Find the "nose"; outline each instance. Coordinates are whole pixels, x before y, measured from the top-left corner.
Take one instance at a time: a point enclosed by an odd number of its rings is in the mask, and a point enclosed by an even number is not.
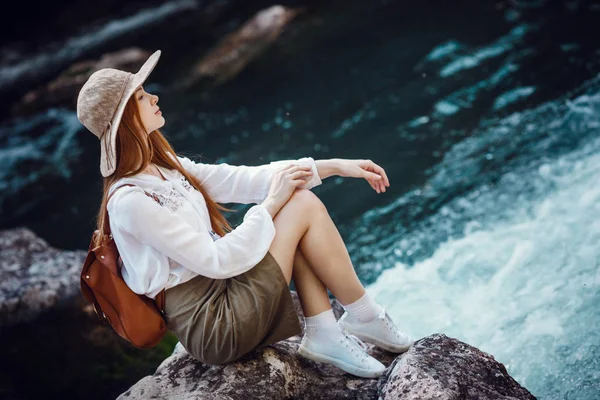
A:
[[[154,104],[156,104],[158,102],[159,98],[157,95],[153,95],[154,100]]]

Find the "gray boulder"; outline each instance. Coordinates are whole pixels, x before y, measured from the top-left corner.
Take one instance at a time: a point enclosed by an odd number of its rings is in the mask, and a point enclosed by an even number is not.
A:
[[[273,45],[282,32],[303,9],[295,9],[278,5],[274,5],[257,13],[239,28],[224,37],[197,63],[193,66],[190,75],[174,86],[179,89],[188,89],[195,84],[204,80],[212,81],[215,85],[221,84],[236,77],[246,66],[257,58]]]
[[[68,251],[56,249],[49,246],[47,242],[25,227],[0,231],[0,328],[34,320],[43,312],[50,309],[61,307],[72,307],[75,300],[80,297],[79,276],[87,251]]]
[[[256,399],[382,399],[424,400],[431,399],[499,400],[536,399],[533,395],[515,381],[507,372],[503,364],[496,361],[492,356],[456,339],[450,338],[443,334],[435,334],[420,339],[405,353],[398,355],[383,351],[368,343],[368,352],[389,368],[379,379],[364,379],[353,376],[335,367],[305,359],[296,353],[301,339],[299,335],[250,353],[234,363],[220,366],[206,365],[192,358],[178,342],[173,354],[162,362],[153,375],[145,377],[120,396],[118,400],[176,399],[180,400],[203,399],[209,400],[224,399],[239,400]],[[342,309],[335,299],[331,301],[337,318],[341,315]],[[302,315],[296,293],[292,291],[298,313]]]
[[[495,360],[493,356],[465,343],[442,334],[434,334],[419,340],[404,354],[396,358],[382,377],[378,385],[378,394],[382,400],[402,398],[407,400],[428,399],[445,400],[462,399],[466,400],[519,399],[536,399],[533,395],[510,376],[503,364]]]
[[[235,363],[219,366],[206,365],[192,358],[178,342],[173,353],[162,362],[153,374],[144,377],[118,398],[123,399],[338,399],[474,399],[536,399],[509,375],[505,367],[492,356],[456,339],[439,333],[419,339],[406,353],[395,355],[368,344],[368,352],[389,368],[379,379],[365,379],[352,376],[335,367],[305,359],[297,355],[301,334],[248,354]],[[79,274],[87,253],[83,251],[67,251],[54,249],[27,228],[0,231],[0,328],[35,319],[46,310],[61,309],[81,310]],[[331,300],[334,312],[339,319],[344,310],[336,300]],[[292,292],[299,319],[303,321],[302,310],[296,293]],[[111,330],[104,326],[97,326],[108,334]],[[86,305],[83,314],[93,314]]]

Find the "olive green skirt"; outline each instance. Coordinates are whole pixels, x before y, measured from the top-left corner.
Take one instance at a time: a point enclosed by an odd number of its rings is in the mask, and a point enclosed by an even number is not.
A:
[[[190,355],[206,364],[223,364],[235,361],[251,351],[288,338],[301,333],[302,329],[287,282],[277,262],[269,251],[264,258],[250,270],[240,275],[226,279],[211,279],[201,275],[169,289],[165,293],[165,312],[168,329],[175,335]]]

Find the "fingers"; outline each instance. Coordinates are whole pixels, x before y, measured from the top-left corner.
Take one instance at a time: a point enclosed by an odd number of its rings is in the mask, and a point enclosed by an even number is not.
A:
[[[383,181],[383,178],[375,173],[367,171],[363,173],[364,177],[379,194],[381,191],[385,192],[385,184],[381,181]]]
[[[373,188],[377,193],[386,192],[385,184],[384,184],[382,176],[378,179],[379,178],[375,178],[379,175],[373,174],[368,174],[370,175],[366,179]]]
[[[375,183],[372,180],[368,179],[367,180],[367,181],[371,186],[373,189],[379,193],[378,188],[377,188]]]
[[[312,168],[311,166],[307,166],[292,164],[290,164],[280,169],[280,171],[284,172],[288,172],[291,173],[300,170],[312,170]]]
[[[377,193],[381,193],[382,189],[381,188],[381,183],[372,179],[367,179],[367,180],[369,183]]]
[[[295,165],[294,164],[290,164],[280,168],[278,171],[283,173],[288,171],[289,170],[293,167],[295,167]]]
[[[376,173],[382,177],[381,181],[382,181],[384,187],[387,186],[389,187],[390,186],[388,177],[384,169],[378,165],[374,163],[373,162],[374,172]]]
[[[374,180],[380,193],[383,192],[385,192],[385,185],[383,181],[383,177],[382,177],[379,175],[378,174],[379,178]]]
[[[307,166],[292,164],[290,164],[280,170],[282,174],[283,174],[289,179],[293,186],[297,187],[307,182],[313,174],[311,166]]]
[[[305,170],[312,171],[312,167],[308,165],[296,165],[298,166],[294,166],[296,170]]]
[[[368,160],[369,164],[370,165],[366,168],[377,176],[380,176],[380,179],[374,178],[373,176],[373,182],[379,194],[381,192],[386,192],[386,187],[390,186],[388,177],[384,169],[372,161]]]
[[[297,188],[302,185],[307,183],[305,182],[307,181],[300,179],[295,180],[291,181],[293,186]]]
[[[309,166],[303,166],[294,165],[287,167],[284,171],[285,174],[290,175],[297,174],[295,173],[302,172],[312,172],[312,168]]]
[[[290,179],[294,180],[299,179],[304,179],[308,180],[312,175],[312,171],[297,171],[295,172],[290,174]]]

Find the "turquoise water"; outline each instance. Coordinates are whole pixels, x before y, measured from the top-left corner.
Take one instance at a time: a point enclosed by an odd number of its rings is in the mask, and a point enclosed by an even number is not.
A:
[[[600,234],[600,100],[598,81],[590,85],[594,95],[583,94],[569,102],[562,98],[534,110],[514,114],[478,131],[470,138],[453,146],[421,191],[420,197],[444,190],[442,181],[451,181],[489,150],[491,145],[525,136],[525,131],[536,132],[535,154],[517,162],[521,152],[514,154],[513,167],[497,174],[494,183],[485,182],[462,193],[423,221],[417,229],[399,235],[390,229],[375,235],[374,240],[386,235],[386,243],[381,249],[389,266],[367,290],[380,302],[391,306],[391,313],[402,328],[418,338],[438,331],[467,342],[491,354],[506,366],[509,373],[536,396],[543,399],[596,399],[600,393],[600,308],[600,256],[598,249]],[[372,218],[363,218],[363,227],[373,230],[381,220],[404,222],[395,218],[399,208],[411,207],[412,199],[372,211]],[[444,235],[444,230],[451,235],[435,245],[432,254],[410,265],[399,259],[424,242],[424,238]],[[566,154],[550,158],[545,151],[559,136],[572,135],[582,139],[580,144]]]
[[[138,45],[162,49],[164,56],[144,88],[159,95],[166,124],[163,131],[180,153],[210,162],[256,165],[287,158],[370,158],[386,169],[391,185],[385,194],[376,194],[364,180],[331,177],[314,189],[328,208],[345,241],[360,278],[380,302],[388,305],[399,326],[418,338],[439,331],[485,350],[505,365],[512,376],[540,399],[595,399],[600,397],[598,354],[600,320],[599,305],[600,163],[600,98],[597,6],[583,2],[461,2],[430,7],[426,3],[407,6],[401,1],[334,1],[312,6],[309,13],[290,27],[275,45],[234,80],[214,90],[177,93],[169,89],[178,75],[206,51],[206,43],[185,47],[173,39],[185,33],[201,38],[202,27],[187,23],[182,31],[174,21],[161,35],[141,33]],[[100,197],[99,152],[96,139],[78,127],[74,111],[57,107],[21,120],[3,121],[0,128],[0,226],[27,226],[58,248],[87,249]],[[117,31],[145,21],[150,14],[146,11],[115,22]],[[245,206],[234,205],[240,212],[226,216],[235,225],[241,221]],[[94,32],[107,32],[102,24]]]

